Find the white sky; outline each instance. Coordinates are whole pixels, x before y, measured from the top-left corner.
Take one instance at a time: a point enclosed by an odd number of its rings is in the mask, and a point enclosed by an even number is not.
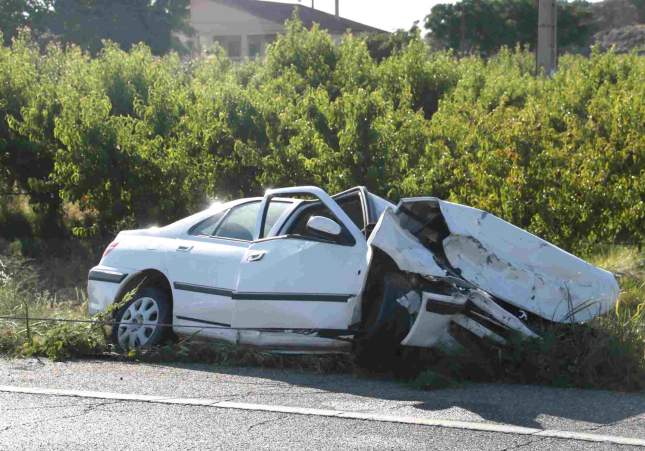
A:
[[[340,0],[340,16],[389,31],[394,31],[399,28],[408,29],[412,26],[415,20],[420,20],[419,26],[423,29],[423,19],[429,13],[434,5],[440,3],[453,3],[454,0]],[[334,14],[334,0],[314,0],[315,8]],[[311,6],[311,0],[278,0],[284,3],[299,3],[306,6]]]

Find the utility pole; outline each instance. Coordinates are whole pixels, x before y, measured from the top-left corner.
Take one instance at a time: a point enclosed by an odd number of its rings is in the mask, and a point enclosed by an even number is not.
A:
[[[556,0],[539,0],[538,9],[538,39],[536,53],[536,64],[538,73],[542,69],[545,75],[550,76],[555,72],[557,65],[557,5]]]
[[[339,1],[341,0],[335,0],[335,16],[338,17],[339,17]]]

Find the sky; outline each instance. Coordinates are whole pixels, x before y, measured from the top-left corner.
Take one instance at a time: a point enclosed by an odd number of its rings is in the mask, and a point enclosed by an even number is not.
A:
[[[340,0],[340,16],[369,25],[389,31],[394,31],[401,28],[407,30],[413,25],[414,21],[419,20],[419,24],[423,29],[423,19],[430,11],[434,5],[441,3],[453,3],[454,0]],[[334,14],[334,0],[314,0],[314,8]],[[310,7],[312,0],[278,0],[284,3],[299,3]]]

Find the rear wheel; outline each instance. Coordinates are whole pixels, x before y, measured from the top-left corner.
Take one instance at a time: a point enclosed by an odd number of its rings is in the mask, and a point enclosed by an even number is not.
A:
[[[119,309],[116,313],[114,318],[116,323],[112,331],[112,341],[122,349],[133,349],[154,346],[162,343],[171,335],[171,303],[169,295],[164,291],[155,287],[144,287],[136,292],[132,300]]]

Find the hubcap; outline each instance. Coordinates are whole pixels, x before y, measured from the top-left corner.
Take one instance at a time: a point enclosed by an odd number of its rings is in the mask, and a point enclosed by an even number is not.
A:
[[[121,319],[121,324],[118,326],[117,337],[119,345],[123,348],[138,348],[146,345],[159,326],[159,310],[157,302],[153,298],[147,297],[143,297],[136,300],[130,304],[124,313]]]

